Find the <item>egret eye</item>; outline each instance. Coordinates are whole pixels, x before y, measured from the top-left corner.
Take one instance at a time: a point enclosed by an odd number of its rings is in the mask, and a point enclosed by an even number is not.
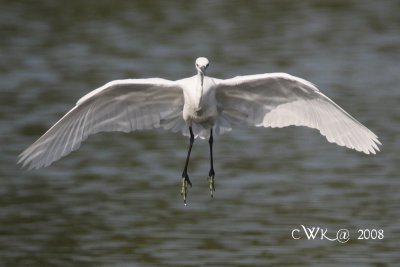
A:
[[[209,63],[207,63],[206,67],[210,66],[209,65]]]

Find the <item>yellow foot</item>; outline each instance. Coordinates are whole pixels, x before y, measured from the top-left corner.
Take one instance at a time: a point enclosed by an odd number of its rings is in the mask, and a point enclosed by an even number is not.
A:
[[[181,194],[183,197],[184,203],[186,206],[186,200],[188,192],[188,186],[189,184],[191,188],[192,186],[191,181],[190,181],[188,176],[187,175],[183,177],[182,178],[182,183]]]
[[[215,173],[212,171],[211,170],[208,178],[209,186],[210,193],[212,198],[213,198],[213,194],[215,191]]]

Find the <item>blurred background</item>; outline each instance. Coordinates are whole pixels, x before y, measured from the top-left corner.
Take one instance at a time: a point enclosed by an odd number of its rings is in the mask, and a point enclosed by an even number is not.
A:
[[[393,266],[400,261],[400,176],[399,157],[400,104],[400,2],[395,0],[369,1],[344,0],[280,1],[111,1],[99,0],[77,1],[0,1],[0,266],[319,266]],[[193,185],[189,192],[188,205],[184,207],[180,192],[180,182],[188,141],[184,136],[159,130],[133,133],[103,133],[90,137],[80,149],[47,168],[28,172],[15,165],[19,153],[32,143],[73,106],[81,96],[113,79],[159,77],[173,80],[195,75],[194,61],[197,56],[207,56],[211,62],[208,75],[220,78],[229,78],[238,75],[272,72],[287,72],[313,82],[327,95],[378,135],[383,145],[376,156],[366,155],[331,144],[315,130],[298,127],[279,129],[241,128],[214,139],[216,182],[215,199],[209,197],[207,178],[209,168],[208,143],[201,140],[195,142],[189,172]],[[340,228],[349,228],[351,240],[344,244],[322,240],[292,239],[292,230],[301,226],[328,228],[328,234],[335,235]],[[358,240],[358,229],[383,229],[384,239]]]

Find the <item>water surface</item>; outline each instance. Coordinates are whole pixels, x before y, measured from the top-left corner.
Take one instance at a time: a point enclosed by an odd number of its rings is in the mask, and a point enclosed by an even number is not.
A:
[[[396,1],[140,1],[133,3],[125,1],[2,1],[0,13],[0,146],[0,266],[329,266],[393,266],[399,262],[400,228],[399,132],[400,72],[400,4]],[[184,207],[180,194],[180,177],[189,140],[179,134],[157,131],[100,134],[90,137],[80,149],[50,167],[36,171],[21,170],[15,164],[18,154],[48,129],[85,93],[113,79],[152,77],[175,79],[194,75],[194,58],[206,55],[211,61],[208,75],[223,78],[246,74],[284,71],[314,82],[326,94],[378,135],[383,144],[382,151],[375,156],[368,156],[330,144],[315,130],[292,127],[280,129],[239,128],[226,135],[215,137],[216,195],[210,200],[207,179],[209,165],[207,141],[196,141],[189,171],[194,186],[189,191],[189,205]],[[322,240],[294,240],[290,233],[301,225],[328,228],[331,234],[342,228],[350,229],[351,240],[344,244]],[[379,240],[357,240],[359,229],[383,229],[385,238]]]

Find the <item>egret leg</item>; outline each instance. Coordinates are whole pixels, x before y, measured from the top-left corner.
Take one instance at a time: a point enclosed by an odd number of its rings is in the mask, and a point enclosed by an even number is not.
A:
[[[210,150],[210,168],[208,180],[209,182],[209,188],[212,199],[213,197],[213,193],[215,190],[215,184],[214,180],[215,178],[215,174],[213,166],[213,131],[211,127],[210,134],[209,142]]]
[[[188,184],[191,188],[192,186],[192,184],[187,173],[188,163],[189,165],[189,160],[192,148],[194,141],[194,136],[193,131],[191,126],[189,126],[190,136],[190,140],[189,147],[185,164],[184,169],[182,175],[182,185],[181,194],[183,197],[184,203],[186,206],[186,201],[188,190]]]

